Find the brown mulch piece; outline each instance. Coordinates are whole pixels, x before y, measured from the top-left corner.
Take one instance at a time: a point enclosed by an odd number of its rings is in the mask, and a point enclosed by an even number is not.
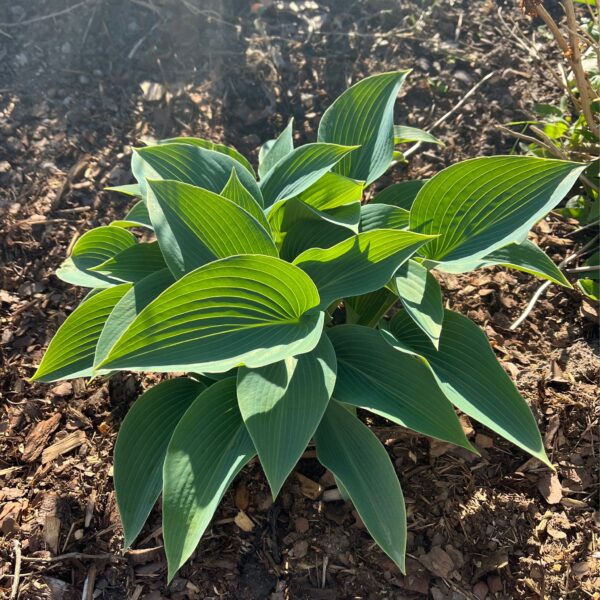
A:
[[[85,293],[61,282],[53,274],[78,234],[123,215],[131,201],[101,189],[130,182],[131,147],[148,137],[196,135],[231,144],[255,160],[258,145],[278,133],[293,115],[298,142],[314,141],[320,114],[350,82],[375,72],[414,68],[398,104],[396,122],[424,128],[451,109],[485,74],[497,73],[435,132],[447,146],[423,148],[380,183],[424,178],[461,159],[512,151],[513,142],[495,126],[529,118],[534,102],[557,103],[555,84],[524,50],[518,27],[531,33],[532,24],[520,17],[513,2],[450,0],[441,4],[414,0],[312,1],[121,0],[0,2],[0,215],[0,597],[11,596],[17,543],[22,557],[18,589],[20,600],[96,598],[111,600],[222,598],[235,600],[429,598],[435,599],[598,598],[600,575],[598,489],[598,355],[597,310],[572,291],[552,286],[517,332],[508,329],[539,284],[529,275],[495,269],[441,277],[448,306],[470,316],[485,330],[502,363],[534,410],[557,473],[553,475],[527,456],[474,422],[463,423],[468,436],[481,449],[481,457],[373,422],[390,452],[405,492],[409,523],[407,572],[406,576],[375,546],[353,508],[330,493],[335,483],[308,453],[274,504],[260,468],[255,462],[236,480],[194,556],[167,587],[159,509],[154,511],[133,549],[125,554],[112,483],[112,450],[119,425],[133,399],[158,378],[121,375],[107,382],[78,380],[50,385],[32,384],[27,380],[55,331]],[[551,218],[537,225],[533,238],[558,262],[580,242],[563,236],[574,227]],[[552,65],[553,52],[539,45],[544,62]]]

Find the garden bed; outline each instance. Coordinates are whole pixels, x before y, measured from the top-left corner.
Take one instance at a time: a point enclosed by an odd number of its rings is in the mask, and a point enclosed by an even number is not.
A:
[[[0,423],[0,594],[11,595],[16,547],[21,555],[19,598],[80,598],[84,587],[90,598],[229,598],[236,599],[435,598],[593,598],[600,586],[598,487],[598,312],[575,292],[552,286],[516,332],[509,329],[540,283],[528,275],[496,269],[442,278],[448,307],[468,315],[485,330],[502,363],[534,410],[552,462],[559,467],[556,476],[477,424],[463,421],[471,439],[481,450],[482,458],[377,422],[373,424],[393,459],[406,495],[409,522],[408,573],[405,578],[371,540],[351,506],[320,494],[334,483],[308,452],[274,504],[257,463],[244,471],[224,500],[197,553],[167,589],[159,510],[155,510],[133,551],[122,556],[122,538],[112,484],[111,458],[116,434],[127,408],[151,379],[130,375],[104,381],[31,384],[27,381],[53,333],[82,294],[53,276],[77,232],[124,215],[129,203],[124,197],[101,191],[106,186],[128,183],[131,148],[147,137],[196,135],[236,146],[243,154],[278,133],[293,115],[299,141],[315,140],[319,115],[348,84],[375,72],[414,68],[397,104],[397,122],[425,128],[465,101],[433,131],[447,146],[425,147],[390,172],[389,181],[426,178],[453,162],[477,156],[509,153],[514,144],[496,126],[527,117],[534,102],[556,101],[555,85],[526,51],[520,31],[534,31],[511,2],[503,3],[451,1],[428,8],[430,2],[371,0],[363,2],[250,2],[204,3],[181,0],[68,2],[39,0],[36,11],[25,1],[0,8],[0,336],[2,417]],[[550,218],[534,228],[537,243],[557,262],[580,247],[573,225]],[[546,64],[552,64],[552,53],[539,48]]]

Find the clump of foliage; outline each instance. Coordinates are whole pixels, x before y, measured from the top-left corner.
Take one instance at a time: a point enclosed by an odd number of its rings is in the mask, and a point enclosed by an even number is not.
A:
[[[340,96],[322,116],[317,142],[294,148],[291,126],[260,149],[259,181],[250,163],[232,148],[193,138],[171,139],[133,151],[132,170],[138,183],[119,190],[141,197],[125,218],[82,234],[57,274],[62,280],[93,289],[57,331],[33,379],[46,382],[77,377],[106,376],[121,370],[177,374],[145,392],[134,404],[122,424],[114,454],[114,483],[127,546],[133,543],[161,492],[164,540],[170,579],[192,554],[229,485],[242,468],[258,454],[274,498],[312,439],[320,462],[333,473],[343,496],[351,501],[375,541],[404,570],[407,519],[401,487],[384,446],[356,414],[358,407],[425,435],[477,452],[465,436],[454,406],[550,466],[532,412],[498,362],[483,332],[467,318],[443,307],[440,286],[431,271],[463,272],[489,265],[505,265],[569,286],[550,258],[526,239],[529,228],[560,202],[585,167],[577,163],[518,156],[478,158],[449,167],[428,180],[395,184],[362,205],[363,191],[389,168],[394,159],[394,103],[408,72],[392,72],[363,79]],[[392,319],[385,315],[399,301]],[[131,230],[143,231],[143,242]]]
[[[533,107],[536,114],[535,120],[515,122],[509,124],[521,128],[521,132],[512,132],[521,142],[521,149],[528,155],[563,159],[586,163],[588,167],[581,173],[579,192],[554,212],[577,221],[590,234],[600,225],[600,201],[598,197],[600,180],[600,123],[600,39],[598,6],[595,0],[561,0],[567,26],[562,28],[545,8],[543,1],[524,2],[526,13],[541,18],[562,56],[563,60],[556,70],[544,62],[549,78],[555,80],[562,91],[562,96],[558,104],[537,104]],[[596,249],[581,266],[572,270],[577,273],[582,273],[582,278],[577,281],[577,288],[592,301],[600,301],[600,254]],[[592,249],[595,243],[591,238],[585,248]],[[578,19],[574,3],[581,5]]]

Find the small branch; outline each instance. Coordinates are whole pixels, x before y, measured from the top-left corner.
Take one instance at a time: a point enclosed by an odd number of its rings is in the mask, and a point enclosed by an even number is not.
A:
[[[548,287],[550,286],[551,282],[547,281],[539,287],[532,297],[526,308],[517,320],[510,325],[509,330],[514,331],[523,323],[530,313],[539,299]],[[565,258],[557,267],[562,268],[584,254],[597,243],[600,238],[600,235],[596,235],[591,241],[586,244],[579,250],[573,254]]]
[[[582,111],[590,129],[597,138],[600,138],[600,129],[596,124],[594,120],[591,108],[591,101],[590,94],[591,86],[583,68],[577,32],[578,27],[572,0],[563,0],[563,4],[566,12],[570,43],[570,51],[567,55],[571,63],[581,98],[581,103]]]
[[[580,273],[599,272],[600,270],[600,266],[598,265],[593,265],[589,266],[585,266],[577,267],[569,269],[566,269],[566,272],[571,273]]]
[[[127,558],[111,554],[102,554],[96,555],[77,552],[72,552],[52,557],[23,557],[22,560],[28,562],[50,563],[73,559],[102,560],[127,561]]]
[[[485,76],[467,92],[459,102],[449,111],[432,124],[431,126],[426,128],[425,131],[429,132],[431,131],[442,123],[459,109],[465,103],[467,99],[475,93],[477,89],[481,86],[493,76],[496,74],[496,71],[492,71]],[[406,157],[414,153],[417,149],[421,147],[422,142],[418,142],[402,154]]]
[[[0,27],[14,27],[27,25],[61,16],[67,14],[80,7],[88,4],[88,0],[84,0],[62,10],[52,13],[18,22],[8,23],[0,23]]]
[[[18,540],[13,540],[14,551],[15,559],[15,565],[14,576],[12,585],[11,590],[11,594],[8,600],[16,600],[18,596],[19,585],[20,581],[21,561],[22,560],[21,553],[21,549],[20,544]]]

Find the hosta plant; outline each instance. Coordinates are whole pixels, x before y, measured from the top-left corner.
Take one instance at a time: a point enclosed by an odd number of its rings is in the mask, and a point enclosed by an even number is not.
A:
[[[465,436],[455,409],[472,417],[549,466],[533,414],[496,359],[484,333],[466,317],[445,308],[435,271],[462,272],[491,265],[507,265],[569,287],[563,275],[543,252],[527,240],[527,230],[560,202],[584,167],[577,163],[520,156],[476,158],[447,168],[428,180],[400,183],[383,190],[364,204],[364,189],[386,172],[395,157],[394,103],[407,72],[392,72],[365,78],[341,95],[322,115],[317,142],[294,147],[291,126],[261,148],[258,172],[235,149],[196,138],[173,138],[133,151],[132,170],[137,183],[118,190],[139,198],[124,219],[83,233],[56,274],[66,282],[92,289],[57,331],[32,379],[47,382],[77,377],[109,376],[119,370],[172,374],[138,399],[123,422],[114,451],[114,483],[127,546],[133,544],[158,497],[162,494],[163,534],[170,579],[194,551],[229,485],[244,466],[258,456],[274,498],[309,444],[314,443],[318,460],[333,474],[343,497],[351,501],[375,541],[403,570],[406,538],[406,516],[401,486],[384,446],[363,421],[357,407],[424,435],[477,452]]]

